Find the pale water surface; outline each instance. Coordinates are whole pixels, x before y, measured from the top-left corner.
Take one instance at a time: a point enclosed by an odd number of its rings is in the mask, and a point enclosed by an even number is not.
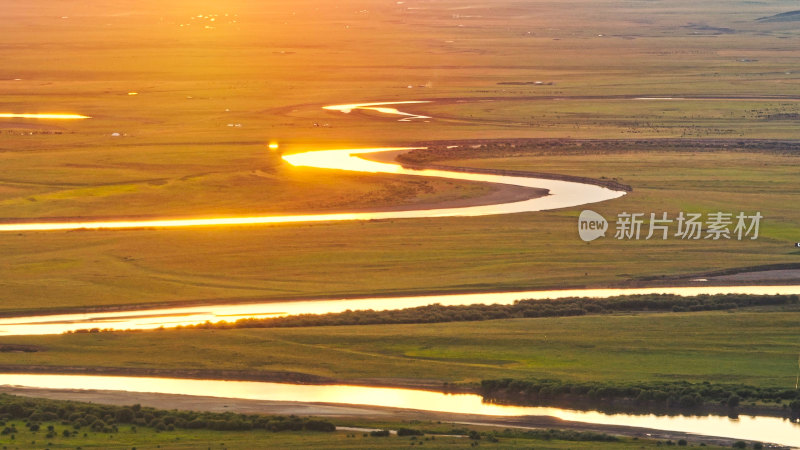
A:
[[[482,216],[547,210],[571,207],[613,199],[625,195],[625,191],[616,191],[600,186],[565,181],[536,178],[430,170],[415,170],[403,168],[398,164],[375,162],[360,158],[361,154],[413,149],[405,147],[326,150],[285,155],[283,159],[294,166],[376,173],[386,173],[476,181],[545,189],[550,190],[550,195],[523,201],[501,204],[455,208],[426,209],[377,212],[320,214],[179,219],[163,219],[104,221],[12,223],[0,224],[0,232],[76,230],[83,229],[120,229],[131,228],[252,225],[290,223],[417,218]]]
[[[536,178],[467,173],[438,170],[413,170],[404,168],[397,164],[375,162],[362,159],[360,154],[414,149],[410,147],[391,148],[345,149],[313,151],[287,155],[282,158],[289,163],[296,166],[376,173],[385,173],[433,177],[504,184],[550,190],[550,195],[530,200],[501,204],[470,207],[377,212],[235,217],[207,217],[187,219],[159,219],[104,221],[37,222],[0,224],[0,232],[77,230],[84,229],[113,229],[249,225],[338,221],[369,220],[493,215],[547,210],[571,207],[613,199],[625,195],[624,191],[616,191],[595,185]],[[401,120],[426,119],[430,117],[403,112],[388,105],[427,103],[427,101],[408,101],[404,102],[382,102],[326,106],[324,109],[348,113],[357,109],[373,110],[385,114],[402,116]],[[87,118],[86,116],[48,115],[52,118]],[[46,115],[33,115],[42,118]]]
[[[88,119],[92,117],[78,114],[59,114],[49,113],[45,114],[35,113],[0,113],[0,118],[11,118],[34,119],[66,120],[73,120]]]
[[[162,308],[145,310],[76,314],[45,315],[7,318],[0,319],[0,335],[31,335],[54,334],[92,328],[134,329],[141,330],[197,324],[206,322],[233,321],[244,318],[273,317],[303,314],[320,314],[342,312],[348,310],[389,310],[429,305],[510,304],[517,300],[574,297],[589,297],[602,298],[619,295],[654,294],[661,293],[687,296],[705,294],[725,294],[732,293],[762,295],[789,294],[800,294],[800,285],[780,286],[719,286],[607,289],[583,289],[484,293],[370,298],[285,301],[227,305],[223,304],[188,307]]]
[[[421,390],[340,385],[298,385],[278,383],[110,376],[53,375],[30,374],[0,374],[0,385],[6,385],[58,389],[87,389],[174,394],[257,400],[362,405],[412,409],[439,412],[502,416],[550,416],[564,420],[595,424],[629,426],[725,437],[795,446],[800,445],[800,425],[779,418],[740,416],[737,420],[719,416],[669,416],[618,414],[607,414],[596,411],[583,411],[546,407],[508,406],[484,403],[481,396],[473,394],[448,394]]]

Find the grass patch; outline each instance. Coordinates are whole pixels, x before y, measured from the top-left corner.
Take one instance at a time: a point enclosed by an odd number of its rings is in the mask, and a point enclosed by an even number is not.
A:
[[[0,338],[0,344],[35,346],[40,351],[29,353],[0,353],[0,364],[19,366],[47,366],[56,371],[63,366],[137,368],[238,370],[247,372],[278,371],[300,372],[343,380],[377,379],[387,383],[404,379],[430,380],[434,382],[478,382],[484,379],[515,378],[560,379],[566,381],[632,382],[669,381],[740,383],[760,387],[793,387],[797,370],[796,328],[799,319],[797,311],[766,310],[762,311],[718,311],[666,314],[642,313],[556,318],[511,319],[435,324],[376,325],[269,329],[203,330],[175,330],[8,337]]]
[[[168,449],[197,448],[243,449],[258,448],[393,448],[420,445],[431,448],[462,448],[474,445],[478,441],[491,447],[507,448],[543,444],[550,448],[611,448],[610,443],[626,446],[635,443],[648,448],[658,446],[660,442],[616,437],[600,433],[551,430],[520,431],[507,429],[503,431],[486,427],[455,427],[451,425],[428,423],[419,428],[420,422],[414,421],[413,428],[403,422],[382,422],[379,427],[385,431],[360,432],[349,430],[335,432],[333,423],[309,418],[221,413],[204,413],[125,406],[109,406],[68,401],[32,399],[2,394],[0,398],[0,444],[7,448],[164,448]],[[376,424],[347,423],[349,427],[376,428]],[[398,431],[393,437],[389,429]]]
[[[577,236],[577,211],[554,211],[495,217],[425,219],[381,222],[230,228],[8,234],[0,235],[0,250],[8,257],[3,260],[7,298],[2,307],[7,310],[163,302],[282,299],[370,294],[409,294],[435,291],[465,292],[594,286],[629,283],[638,279],[659,279],[736,267],[798,262],[796,226],[800,219],[795,203],[797,157],[760,153],[718,152],[654,152],[611,154],[558,155],[460,160],[448,164],[558,173],[613,179],[634,186],[634,191],[621,199],[588,206],[612,220],[621,212],[667,212],[672,219],[680,212],[762,212],[759,240],[638,240],[614,240],[612,227],[606,238],[585,245]]]

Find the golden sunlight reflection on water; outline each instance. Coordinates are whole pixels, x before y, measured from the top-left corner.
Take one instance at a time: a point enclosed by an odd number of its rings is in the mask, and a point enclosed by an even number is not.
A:
[[[31,114],[23,113],[25,114],[7,113],[0,113],[0,118],[12,118],[35,119],[47,119],[66,120],[87,119],[92,118],[89,116],[82,115],[76,114]]]
[[[430,116],[419,115],[400,111],[396,108],[391,108],[387,105],[398,105],[415,104],[432,103],[429,101],[402,101],[398,102],[385,102],[363,103],[325,106],[323,109],[334,111],[338,111],[343,113],[348,114],[355,110],[370,110],[389,115],[397,115],[403,117],[398,121],[406,122],[418,119],[431,119]]]
[[[45,231],[97,229],[163,228],[176,227],[252,225],[338,221],[371,220],[467,216],[479,216],[537,211],[569,207],[608,200],[625,195],[625,191],[616,191],[595,185],[556,180],[510,176],[454,172],[439,170],[412,170],[393,164],[368,161],[360,157],[360,154],[414,149],[410,147],[385,148],[325,150],[284,155],[282,159],[295,166],[363,172],[400,174],[505,184],[550,190],[550,195],[518,202],[470,207],[354,213],[342,213],[272,216],[227,217],[184,219],[163,219],[124,221],[47,222],[31,223],[12,223],[0,224],[0,232],[23,231]]]
[[[94,328],[131,329],[142,330],[198,324],[208,321],[214,322],[225,321],[231,322],[256,316],[274,317],[290,315],[335,313],[350,310],[390,310],[430,305],[511,304],[520,299],[540,299],[574,297],[602,298],[619,295],[654,294],[662,293],[679,295],[722,294],[734,293],[759,295],[800,294],[800,286],[796,285],[781,286],[719,286],[610,289],[587,289],[459,294],[423,296],[289,301],[281,301],[245,304],[224,304],[131,311],[123,311],[0,318],[0,335],[31,335],[54,334]]]
[[[741,416],[736,420],[720,416],[668,416],[620,414],[607,414],[595,411],[583,411],[546,407],[508,406],[484,403],[481,396],[473,394],[449,394],[421,390],[340,385],[300,385],[260,382],[103,376],[22,374],[0,374],[0,385],[5,385],[57,389],[87,389],[172,394],[272,401],[363,405],[442,412],[498,416],[549,416],[569,421],[598,424],[648,428],[774,443],[785,445],[800,445],[800,425],[778,418]]]

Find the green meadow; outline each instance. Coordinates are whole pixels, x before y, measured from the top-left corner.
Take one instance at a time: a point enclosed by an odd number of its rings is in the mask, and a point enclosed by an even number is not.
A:
[[[408,448],[413,445],[436,449],[473,448],[476,441],[463,436],[371,436],[367,433],[341,431],[329,433],[309,432],[286,432],[276,433],[259,430],[239,431],[186,430],[160,431],[146,427],[137,427],[134,432],[129,426],[124,426],[114,433],[102,433],[81,429],[75,436],[65,437],[61,434],[48,438],[46,428],[52,425],[56,431],[73,430],[58,423],[50,422],[41,423],[41,431],[31,432],[20,422],[6,424],[15,424],[18,434],[0,436],[0,445],[16,449],[73,448],[92,449],[165,449],[170,450],[208,448],[221,450],[287,448],[320,448],[341,449]],[[480,447],[501,449],[508,448],[565,449],[618,449],[622,448],[639,449],[661,448],[665,441],[623,438],[613,442],[548,439],[527,436],[522,432],[500,432],[483,429],[487,436],[499,435],[490,442],[485,435],[480,441]],[[438,425],[442,430],[471,431],[477,427],[468,428]],[[703,448],[718,449],[723,447],[711,445]],[[396,428],[408,424],[390,423]],[[425,428],[438,428],[434,425]]]
[[[355,0],[326,4],[311,0],[218,4],[214,2],[116,2],[61,5],[41,0],[7,8],[0,29],[8,41],[0,52],[0,112],[72,112],[93,117],[82,121],[0,119],[0,217],[6,221],[215,216],[323,212],[421,206],[484,195],[493,188],[465,182],[291,168],[278,154],[312,149],[415,144],[420,141],[551,137],[605,139],[667,138],[797,139],[798,94],[796,30],[792,23],[757,20],[786,10],[780,2],[673,2],[668,5],[577,1],[542,4],[497,2],[490,8],[455,0],[419,5]],[[627,197],[591,207],[610,217],[624,211],[761,211],[765,218],[758,242],[616,242],[608,238],[585,246],[575,235],[577,209],[497,217],[263,227],[1,234],[2,307],[5,311],[174,302],[207,302],[404,293],[451,292],[613,285],[644,277],[683,275],[739,266],[798,262],[790,244],[798,240],[794,155],[664,154],[647,150],[637,154],[538,157],[456,162],[460,164],[618,178],[635,188]],[[429,121],[402,122],[373,112],[337,113],[320,108],[331,103],[426,100],[433,103],[406,106],[410,111],[434,117]],[[281,144],[277,152],[266,148],[271,141]]]
[[[24,336],[0,338],[0,344],[35,345],[39,351],[28,353],[0,353],[0,364],[48,366],[56,372],[62,367],[160,368],[169,369],[228,369],[255,372],[286,371],[306,373],[355,383],[365,380],[387,384],[412,379],[434,382],[478,382],[483,379],[528,378],[617,382],[646,381],[678,381],[746,384],[761,387],[793,387],[797,373],[796,332],[800,317],[792,307],[731,312],[661,313],[618,314],[575,317],[514,319],[433,324],[377,325],[266,329],[195,330],[69,334],[56,336]]]
[[[800,136],[800,28],[781,14],[795,7],[790,2],[730,0],[650,2],[579,0],[548,2],[437,0],[360,0],[108,1],[60,2],[33,0],[4,5],[0,14],[0,113],[73,113],[92,117],[84,120],[0,119],[0,223],[302,214],[426,207],[493,194],[497,186],[440,179],[295,168],[281,160],[283,154],[319,149],[458,144],[463,151],[435,154],[429,161],[452,166],[539,172],[616,180],[634,189],[622,198],[585,206],[613,221],[606,237],[587,244],[577,237],[579,208],[496,216],[260,226],[0,233],[0,315],[141,305],[191,304],[363,296],[694,283],[690,279],[715,271],[800,262],[799,154]],[[299,372],[353,383],[438,385],[504,378],[624,383],[686,381],[791,388],[796,381],[800,312],[790,306],[683,313],[636,313],[425,324],[217,330],[169,330],[0,337],[0,346],[28,345],[34,352],[1,351],[0,365],[56,372],[79,368],[203,370],[227,369],[259,374],[278,371]],[[351,432],[227,432],[120,428],[112,434],[84,430],[66,437],[63,423],[48,422],[36,433],[18,422],[16,435],[0,434],[2,448],[323,448],[468,447],[477,442],[463,437],[377,437]],[[622,213],[762,213],[758,240],[615,239],[614,219]],[[536,439],[510,431],[494,442],[484,434],[482,448],[649,448],[664,445],[653,441],[588,442]],[[372,111],[334,112],[325,105],[426,100],[399,108],[431,119],[406,122]],[[593,140],[592,151],[542,151],[524,143],[541,137],[567,142]],[[446,433],[451,425],[427,423],[426,427]],[[476,146],[514,141],[517,147]],[[684,139],[677,148],[658,139]],[[389,421],[376,426],[394,428],[404,424]],[[693,148],[714,141],[713,151]],[[337,425],[360,425],[338,418]]]
[[[536,171],[611,178],[633,186],[634,191],[619,199],[588,206],[612,222],[605,238],[586,244],[577,237],[577,209],[474,218],[453,218],[252,227],[3,234],[0,238],[3,260],[4,309],[8,311],[55,308],[190,301],[245,301],[354,295],[534,289],[631,284],[642,278],[677,277],[729,268],[799,262],[800,252],[794,247],[800,215],[792,200],[798,195],[795,178],[800,162],[795,156],[764,153],[713,152],[709,153],[661,152],[615,154],[520,156],[504,158],[447,161],[446,164]],[[674,236],[678,226],[673,222],[669,239],[647,239],[647,222],[639,240],[615,239],[614,222],[622,212],[651,214],[675,219],[680,211],[707,214],[712,212],[763,214],[758,239],[684,240]]]

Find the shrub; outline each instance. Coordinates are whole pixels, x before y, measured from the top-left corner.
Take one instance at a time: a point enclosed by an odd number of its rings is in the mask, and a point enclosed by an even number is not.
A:
[[[336,426],[332,423],[326,421],[318,420],[308,420],[305,425],[306,429],[311,431],[332,432],[336,430]]]
[[[397,431],[397,435],[400,436],[421,436],[424,434],[421,430],[406,428],[399,428]]]

